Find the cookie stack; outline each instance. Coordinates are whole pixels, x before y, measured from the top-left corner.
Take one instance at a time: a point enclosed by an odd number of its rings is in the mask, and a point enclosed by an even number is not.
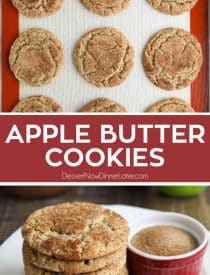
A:
[[[27,219],[23,227],[22,234],[24,239],[23,250],[23,255],[25,270],[25,275],[38,275],[63,274],[69,275],[73,274],[106,275],[121,275],[128,274],[126,266],[126,253],[129,230],[127,222],[119,215],[112,211],[95,204],[80,202],[75,202],[71,203],[66,203],[54,206],[50,206],[36,211]]]

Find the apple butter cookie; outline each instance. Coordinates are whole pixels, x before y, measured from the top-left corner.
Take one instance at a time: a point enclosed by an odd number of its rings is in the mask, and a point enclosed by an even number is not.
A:
[[[37,18],[45,17],[53,14],[57,12],[62,6],[64,2],[64,0],[12,0],[13,5],[17,8],[20,13],[28,17]]]
[[[134,64],[134,50],[130,43],[126,38],[123,33],[113,28],[108,28],[99,28],[91,31],[84,35],[76,47],[74,56],[76,66],[80,74],[87,80],[94,85],[98,87],[112,87],[122,84],[128,76]]]
[[[181,99],[177,98],[169,98],[160,101],[152,106],[148,109],[148,112],[194,112],[194,109],[188,103]]]
[[[198,1],[199,0],[148,0],[151,5],[158,10],[164,13],[172,15],[177,15],[190,11],[195,5]]]
[[[44,96],[31,96],[22,100],[13,108],[12,112],[44,112],[42,113],[49,112],[61,112],[63,111],[61,106],[55,101],[51,98]]]
[[[91,11],[96,13],[102,16],[107,16],[118,13],[119,12],[128,7],[131,2],[131,0],[81,0],[82,4]]]
[[[36,87],[44,85],[49,84],[52,80],[58,73],[63,63],[64,55],[63,48],[60,41],[56,38],[54,34],[44,29],[29,29],[21,34],[15,41],[12,46],[10,50],[9,61],[11,69],[17,79],[21,82],[28,85]]]
[[[177,90],[182,89],[190,85],[197,77],[202,65],[203,60],[202,49],[200,44],[196,38],[191,34],[182,29],[174,28],[167,28],[157,33],[150,41],[146,47],[143,57],[143,62],[145,69],[147,75],[152,82],[157,86],[163,89],[168,90]]]

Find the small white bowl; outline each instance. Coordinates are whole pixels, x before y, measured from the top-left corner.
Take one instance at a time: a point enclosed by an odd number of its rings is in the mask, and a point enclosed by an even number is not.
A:
[[[140,217],[139,220],[131,224],[131,231],[129,239],[128,250],[128,264],[131,271],[131,275],[135,274],[168,275],[183,275],[188,274],[195,275],[199,274],[201,267],[203,256],[207,247],[208,241],[208,236],[207,231],[201,223],[194,219],[190,217],[185,215],[172,212],[166,212],[164,213],[159,213],[148,215],[147,217],[143,218]],[[136,234],[140,231],[144,229],[153,226],[172,226],[180,228],[190,233],[195,237],[198,242],[198,247],[192,251],[181,255],[171,256],[158,256],[145,253],[134,247],[131,243],[131,241]]]

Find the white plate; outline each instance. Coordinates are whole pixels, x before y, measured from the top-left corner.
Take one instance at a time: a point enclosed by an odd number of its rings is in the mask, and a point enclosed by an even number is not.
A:
[[[22,245],[21,230],[19,229],[11,235],[0,247],[0,275],[24,275],[23,269],[22,256],[22,250],[21,252]],[[139,216],[141,217],[150,214],[154,213],[156,211],[141,208],[124,205],[109,205],[107,207],[117,212],[123,216],[131,225]],[[210,244],[204,259],[203,268],[201,275],[210,275],[209,265],[210,253]],[[210,232],[209,234],[209,242],[210,240]]]

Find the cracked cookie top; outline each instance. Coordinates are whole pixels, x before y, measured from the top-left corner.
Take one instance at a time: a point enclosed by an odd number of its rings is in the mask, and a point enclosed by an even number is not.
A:
[[[134,50],[130,43],[126,38],[123,33],[113,28],[107,28],[106,27],[92,30],[83,36],[80,41],[76,47],[74,56],[76,65],[79,72],[84,78],[94,85],[98,87],[113,87],[121,84],[128,76],[134,64]]]
[[[128,224],[122,217],[114,212],[97,205],[91,203],[77,202],[67,203],[54,206],[47,207],[36,211],[27,219],[22,230],[23,239],[28,242],[31,247],[39,252],[56,258],[62,260],[77,260],[92,259],[104,256],[118,250],[122,245],[126,245],[129,232]]]
[[[132,0],[81,0],[82,4],[86,7],[91,11],[96,13],[102,16],[107,16],[118,13],[119,12],[125,8],[128,7],[131,1]]]
[[[117,102],[107,98],[101,97],[103,98],[98,98],[88,103],[88,104],[81,108],[80,112],[127,112],[126,108],[121,105]]]
[[[188,86],[195,80],[201,68],[203,60],[202,49],[200,44],[196,38],[188,32],[184,30],[176,28],[167,28],[157,33],[149,42],[145,49],[143,57],[143,62],[147,75],[152,82],[157,86],[163,89],[168,90],[178,90]]]
[[[55,13],[56,12],[62,7],[64,0],[12,0],[13,5],[18,9],[20,13],[28,17],[34,17],[32,18],[43,17],[48,16]]]
[[[173,15],[178,15],[186,12],[191,10],[195,5],[198,1],[199,0],[148,0],[151,5],[155,8],[162,12]]]
[[[19,81],[23,83],[34,87],[49,84],[55,76],[56,76],[62,65],[64,56],[63,48],[60,41],[56,38],[54,34],[44,29],[29,29],[24,32],[16,39],[11,48],[9,58],[10,67],[13,72],[15,76]]]
[[[53,99],[46,96],[31,96],[22,100],[13,108],[12,112],[61,112],[63,111],[61,106],[55,101]]]
[[[160,101],[152,106],[148,109],[148,112],[194,112],[194,109],[188,103],[181,99],[177,98],[169,98]]]

